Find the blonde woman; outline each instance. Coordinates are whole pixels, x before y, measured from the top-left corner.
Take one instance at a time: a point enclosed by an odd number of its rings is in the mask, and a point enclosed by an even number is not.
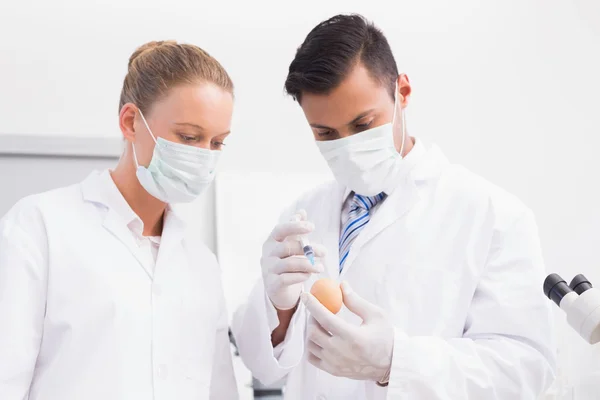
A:
[[[142,46],[131,56],[120,99],[119,125],[126,142],[124,153],[115,169],[93,173],[79,184],[26,198],[17,203],[0,222],[0,400],[165,400],[232,399],[238,397],[229,347],[228,328],[219,267],[213,254],[203,245],[187,237],[185,220],[171,208],[172,204],[192,201],[211,183],[224,139],[229,135],[233,104],[233,83],[224,68],[206,52],[195,46],[170,42],[152,42]]]

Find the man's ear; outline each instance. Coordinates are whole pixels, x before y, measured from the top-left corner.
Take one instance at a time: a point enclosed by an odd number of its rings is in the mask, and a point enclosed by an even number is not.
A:
[[[408,76],[405,74],[400,74],[398,78],[398,94],[397,92],[399,102],[402,108],[404,108],[408,105],[410,97],[412,90],[409,80]]]

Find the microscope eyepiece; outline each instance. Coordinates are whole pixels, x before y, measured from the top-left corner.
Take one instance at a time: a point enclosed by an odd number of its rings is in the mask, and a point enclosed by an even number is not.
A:
[[[545,279],[543,287],[544,293],[547,297],[551,299],[556,305],[560,307],[560,303],[564,296],[571,292],[572,290],[563,279],[559,275],[554,273],[550,275]]]
[[[592,284],[589,281],[583,274],[578,274],[580,275],[575,276],[571,282],[569,286],[574,291],[579,295],[592,288]]]
[[[548,275],[544,282],[543,287],[544,294],[566,313],[567,318],[567,322],[584,340],[590,344],[595,344],[600,343],[600,290],[597,288],[593,288],[589,280],[583,275],[576,275],[569,285],[556,273]]]

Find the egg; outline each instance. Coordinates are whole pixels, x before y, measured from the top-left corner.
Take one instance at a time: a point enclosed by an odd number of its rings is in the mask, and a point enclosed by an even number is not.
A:
[[[331,279],[323,278],[316,281],[309,292],[322,304],[330,311],[335,314],[339,312],[342,306],[343,298],[341,289],[339,284]]]

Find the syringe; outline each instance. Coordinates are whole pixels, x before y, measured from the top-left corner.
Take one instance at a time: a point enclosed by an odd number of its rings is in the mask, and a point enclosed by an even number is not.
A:
[[[298,235],[298,238],[301,244],[302,248],[304,254],[313,266],[315,265],[315,257],[313,249],[308,240],[306,236],[307,235]],[[293,219],[295,221],[301,221],[302,219],[300,215],[296,213]]]

